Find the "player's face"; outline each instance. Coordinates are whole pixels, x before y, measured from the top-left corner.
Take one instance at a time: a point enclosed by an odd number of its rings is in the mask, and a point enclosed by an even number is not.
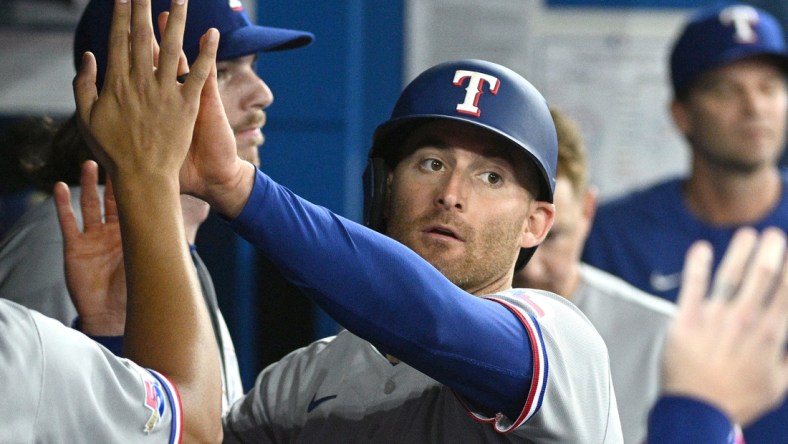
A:
[[[266,115],[264,111],[273,101],[273,94],[267,85],[256,73],[255,68],[256,56],[250,55],[217,63],[218,87],[227,117],[235,135],[238,153],[240,157],[259,166],[259,153],[258,148],[264,141],[262,129],[266,122]]]
[[[763,59],[756,58],[741,60],[714,70],[704,75],[689,94],[686,101],[673,103],[673,112],[677,125],[693,146],[693,153],[697,161],[704,162],[716,169],[745,172],[751,172],[775,165],[784,147],[788,98],[784,74],[773,64]]]
[[[529,177],[522,169],[514,166],[528,161],[522,152],[502,146],[500,139],[474,127],[455,122],[431,122],[419,128],[409,138],[404,152],[408,153],[389,176],[389,198],[387,210],[387,234],[411,248],[435,266],[454,283],[472,294],[483,294],[510,287],[514,262],[521,247],[535,244],[532,236],[534,219],[544,217],[542,207],[547,205],[552,223],[552,205],[534,200],[528,189]]]
[[[584,243],[591,225],[596,205],[595,195],[592,191],[576,192],[568,178],[559,175],[556,181],[554,199],[556,210],[555,221],[550,231],[525,267],[514,275],[514,287],[543,289],[570,298],[577,284],[580,257]]]

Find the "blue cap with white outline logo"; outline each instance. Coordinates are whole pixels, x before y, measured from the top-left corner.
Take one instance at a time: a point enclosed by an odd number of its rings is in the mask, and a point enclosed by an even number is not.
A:
[[[670,59],[671,79],[674,93],[677,97],[685,92],[700,75],[710,70],[748,57],[761,56],[770,56],[783,71],[788,70],[788,54],[782,28],[777,20],[770,14],[758,8],[743,4],[719,3],[699,10],[691,16],[673,47]]]
[[[220,33],[220,41],[217,54],[217,61],[228,60],[262,52],[291,49],[307,45],[314,40],[313,34],[303,31],[255,25],[251,22],[240,0],[195,0],[190,3],[183,38],[183,48],[189,63],[193,63],[199,52],[199,39],[210,28],[216,28]],[[107,63],[108,41],[114,0],[91,0],[84,11],[76,30],[74,42],[74,66],[79,69],[83,52],[91,51],[96,57],[98,71],[96,85],[101,88]],[[154,23],[159,14],[170,9],[171,0],[152,0],[151,5]],[[154,26],[157,38],[160,39],[158,28]]]

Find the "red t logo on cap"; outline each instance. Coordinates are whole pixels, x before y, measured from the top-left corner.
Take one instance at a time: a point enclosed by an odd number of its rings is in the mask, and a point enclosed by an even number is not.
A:
[[[456,70],[453,82],[455,86],[461,86],[466,78],[470,79],[466,88],[466,94],[463,102],[456,106],[456,110],[461,113],[468,114],[478,117],[482,111],[477,107],[480,96],[483,93],[482,89],[485,82],[490,85],[489,90],[493,95],[497,94],[500,83],[498,79],[491,75],[473,71],[461,70]]]
[[[759,17],[757,11],[753,8],[749,6],[738,5],[726,8],[721,11],[719,17],[721,23],[726,26],[734,25],[736,42],[743,43],[755,43],[758,39],[758,35],[754,29],[754,25],[758,23]]]

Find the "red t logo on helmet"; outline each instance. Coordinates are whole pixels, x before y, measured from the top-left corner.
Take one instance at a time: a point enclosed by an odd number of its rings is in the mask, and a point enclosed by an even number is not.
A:
[[[489,84],[489,90],[493,95],[497,94],[500,83],[498,79],[491,75],[473,71],[461,70],[456,70],[453,81],[455,86],[462,86],[466,78],[470,79],[466,88],[466,94],[463,102],[456,106],[456,110],[461,113],[472,115],[478,117],[482,111],[477,107],[480,96],[484,93],[482,89],[485,82]]]

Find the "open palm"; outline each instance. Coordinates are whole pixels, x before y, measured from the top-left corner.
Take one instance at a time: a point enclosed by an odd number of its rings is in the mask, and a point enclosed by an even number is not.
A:
[[[68,187],[60,182],[55,188],[54,193],[58,216],[64,241],[64,261],[67,286],[73,302],[79,314],[82,331],[91,335],[102,336],[122,335],[125,323],[127,293],[119,221],[111,183],[108,179],[104,195],[104,216],[103,220],[97,184],[97,165],[93,162],[86,162],[82,169],[80,205],[83,217],[84,230],[80,232],[77,226],[74,211],[71,205]]]

